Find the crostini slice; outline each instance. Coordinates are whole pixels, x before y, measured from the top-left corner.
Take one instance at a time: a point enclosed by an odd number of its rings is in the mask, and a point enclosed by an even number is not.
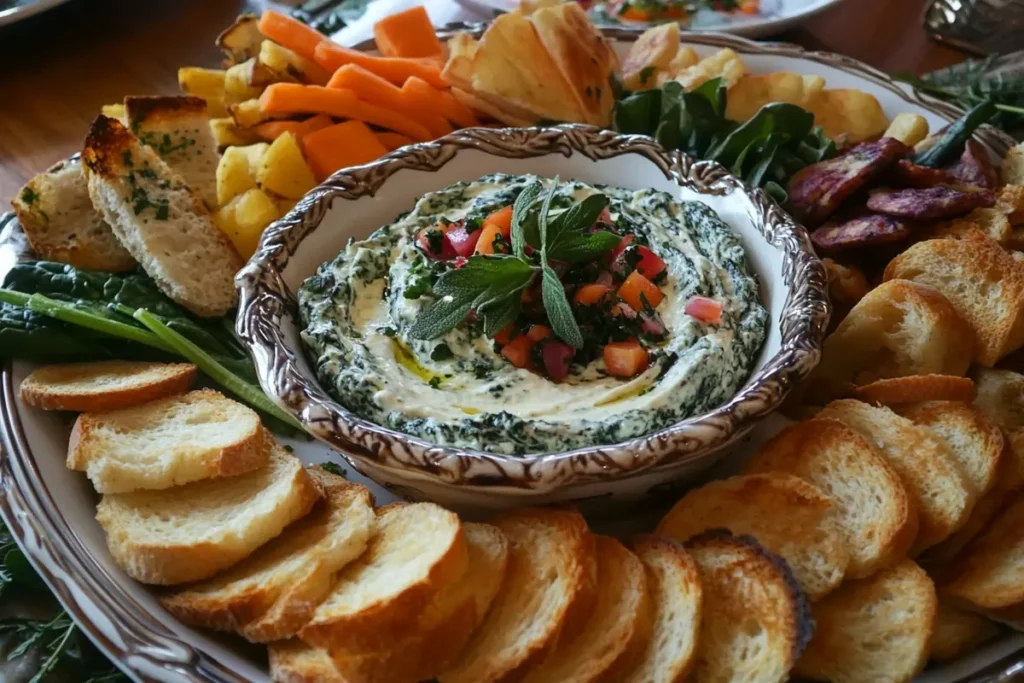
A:
[[[996,623],[982,615],[951,606],[944,601],[940,600],[935,618],[931,640],[929,644],[929,659],[940,662],[952,661],[970,652],[979,645],[997,636],[1001,630]]]
[[[188,363],[160,363],[137,361],[112,360],[42,366],[34,370],[19,386],[20,397],[26,404],[43,409],[82,412],[99,412],[126,408],[169,396],[184,393],[192,385],[197,373],[196,367]]]

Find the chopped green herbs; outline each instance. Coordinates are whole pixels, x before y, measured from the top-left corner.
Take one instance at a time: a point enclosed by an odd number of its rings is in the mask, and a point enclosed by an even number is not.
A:
[[[39,196],[32,187],[25,187],[22,191],[20,197],[22,202],[30,206],[34,204],[38,200]]]

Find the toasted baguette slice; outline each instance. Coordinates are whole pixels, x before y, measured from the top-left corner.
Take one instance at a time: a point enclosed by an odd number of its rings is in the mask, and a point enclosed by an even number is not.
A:
[[[332,659],[326,650],[311,646],[296,638],[272,643],[268,646],[269,664],[271,679],[274,683],[349,683],[336,668]]]
[[[455,514],[431,503],[393,503],[378,510],[377,530],[364,555],[341,571],[326,599],[321,603],[310,621],[299,633],[300,638],[310,644],[331,650],[334,656],[344,653],[357,654],[380,651],[389,643],[414,633],[418,621],[409,617],[424,609],[439,593],[465,573],[467,565],[467,547],[461,523]]]
[[[867,440],[875,445],[898,474],[919,515],[919,534],[910,552],[915,555],[926,548],[939,543],[965,524],[975,504],[977,494],[970,486],[951,452],[934,434],[884,407],[877,407],[853,400],[840,400],[829,404],[818,417],[836,419],[858,432]]]
[[[182,96],[128,96],[124,102],[128,127],[136,134],[141,142],[156,151],[172,170],[183,178],[190,189],[202,199],[210,209],[217,207],[216,170],[219,160],[217,144],[212,134],[206,100],[198,97]]]
[[[862,578],[905,557],[917,535],[918,527],[917,513],[897,473],[871,444],[857,432],[837,420],[816,418],[787,427],[763,446],[747,465],[747,471],[752,473],[775,471],[787,472],[806,480],[831,497],[850,550],[850,561],[845,575],[849,578]]]
[[[691,555],[679,544],[671,540],[643,535],[634,542],[634,550],[644,565],[649,599],[648,627],[636,635],[635,654],[627,653],[627,660],[615,667],[605,680],[626,683],[680,683],[685,680],[694,663],[701,624],[703,590],[697,565]]]
[[[324,499],[310,514],[287,528],[282,535],[266,544],[240,565],[205,582],[163,597],[160,602],[176,617],[189,624],[211,629],[236,632],[252,642],[266,642],[290,638],[310,620],[316,607],[329,593],[335,573],[361,555],[368,543],[376,524],[372,494],[364,487],[346,481],[319,468],[314,468],[309,471],[324,489]]]
[[[885,405],[889,406],[926,401],[957,401],[970,402],[974,400],[975,392],[974,382],[970,378],[930,374],[905,377],[883,379],[853,389],[851,397],[869,403]]]
[[[222,316],[235,306],[236,296],[233,279],[243,262],[227,237],[215,224],[203,203],[152,149],[142,144],[118,121],[101,115],[92,125],[83,150],[90,197],[118,239],[169,297],[198,315],[209,317]]]
[[[797,676],[836,683],[906,683],[915,678],[927,662],[937,604],[934,585],[925,572],[910,560],[905,560],[868,578],[846,583],[812,609],[817,625],[813,639],[794,669]]]
[[[968,481],[981,498],[994,486],[999,463],[1005,447],[1002,431],[969,403],[953,401],[930,401],[908,405],[899,412],[919,425],[930,429],[944,441],[954,455]]]
[[[956,608],[940,601],[935,619],[932,636],[929,646],[929,659],[941,662],[952,661],[972,651],[976,646],[993,638],[1000,633],[999,625],[984,616]]]
[[[725,683],[738,680],[761,683],[779,683],[788,680],[790,671],[808,643],[814,628],[807,599],[786,563],[763,548],[750,536],[735,536],[720,530],[708,532],[692,539],[685,545],[699,566],[704,598],[702,623],[698,644],[695,669],[690,679],[696,683]]]
[[[953,605],[966,607],[1019,630],[1024,629],[1024,498],[1018,498],[997,515],[988,528],[967,545],[960,557],[940,579],[940,591]]]
[[[95,210],[89,195],[81,159],[76,158],[60,162],[32,179],[20,190],[11,203],[33,251],[41,258],[71,265],[77,268],[115,272],[132,270],[137,262],[117,239],[109,226]]]
[[[594,559],[594,540],[582,516],[573,511],[550,509],[522,509],[500,515],[493,523],[505,533],[509,543],[509,560],[503,586],[486,618],[454,665],[437,678],[444,683],[485,683],[516,680],[541,661],[557,644],[560,634],[573,615],[584,611],[580,606],[580,599],[593,600],[590,572]]]
[[[597,578],[600,589],[592,616],[583,632],[571,641],[561,640],[554,651],[525,677],[524,683],[596,683],[615,670],[620,661],[632,656],[631,645],[635,645],[634,638],[648,630],[647,580],[643,563],[620,543],[612,538],[597,536],[596,540]]]
[[[1024,264],[1016,260],[991,238],[978,236],[960,240],[950,239],[930,240],[913,245],[890,262],[884,273],[885,280],[900,279],[911,280],[935,287],[947,297],[961,316],[973,328],[975,335],[974,361],[990,368],[1001,358],[1024,345]]]
[[[972,373],[977,389],[974,403],[988,418],[1005,430],[1010,431],[1024,428],[1024,375],[1007,370],[983,368],[978,368]]]
[[[261,425],[259,416],[251,409],[211,389],[200,389],[181,395],[164,398],[133,407],[98,413],[82,413],[76,421],[70,438],[67,463],[69,469],[85,472],[99,493],[123,493],[138,490],[164,489],[208,478],[233,476],[263,467],[267,464],[272,441]]]
[[[194,381],[197,371],[196,366],[186,363],[167,364],[116,360],[43,366],[34,371],[20,384],[20,398],[29,405],[47,410],[61,410],[81,412],[99,412],[124,408],[185,392]]]
[[[469,557],[466,573],[457,581],[446,587],[418,616],[415,635],[389,642],[382,651],[360,655],[341,654],[334,657],[334,664],[346,683],[415,683],[432,678],[452,663],[466,645],[473,632],[483,620],[502,584],[507,567],[508,543],[503,534],[496,526],[466,523],[464,527]]]
[[[937,374],[963,376],[968,369],[974,344],[974,333],[945,296],[933,287],[905,280],[893,280],[876,287],[858,302],[834,332],[824,342],[821,362],[810,378],[811,393],[851,384],[867,384],[879,379],[917,375]],[[834,396],[824,396],[826,401]]]
[[[319,485],[306,471],[299,460],[280,447],[274,447],[267,467],[228,479],[201,481],[167,490],[105,495],[97,507],[97,519],[107,535],[107,546],[117,564],[132,578],[147,584],[170,585],[205,579],[233,565],[279,534],[289,524],[307,514],[322,496]]]
[[[762,545],[788,562],[798,580],[811,599],[817,599],[836,588],[842,580],[849,562],[850,550],[833,500],[807,481],[788,473],[768,472],[741,476],[711,482],[686,494],[659,523],[655,533],[685,542],[704,531],[723,528],[735,533],[753,536]]]

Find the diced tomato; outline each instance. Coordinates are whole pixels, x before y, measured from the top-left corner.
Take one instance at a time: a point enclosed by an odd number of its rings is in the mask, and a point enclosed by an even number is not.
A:
[[[576,305],[588,306],[593,305],[598,303],[608,296],[611,287],[601,284],[594,284],[587,284],[580,287],[575,293],[573,298]]]
[[[535,342],[530,339],[528,335],[519,335],[511,340],[501,348],[501,355],[507,359],[511,364],[518,368],[525,368],[529,366],[531,361],[531,352]]]
[[[568,375],[571,362],[576,350],[566,343],[556,340],[546,340],[541,343],[540,353],[546,374],[554,381],[559,382],[565,379]]]
[[[507,239],[510,239],[511,229],[511,225],[513,214],[513,208],[511,205],[503,208],[488,215],[484,222],[485,225],[492,224],[499,226],[501,234]]]
[[[454,226],[445,233],[454,250],[459,256],[468,257],[473,254],[482,232],[480,228],[469,232],[464,224]]]
[[[475,246],[475,253],[487,255],[498,253],[507,253],[504,249],[495,250],[495,243],[497,238],[502,237],[501,228],[499,225],[492,223],[485,223],[480,236]],[[503,246],[509,244],[506,239]]]
[[[430,226],[419,231],[416,238],[417,245],[429,258],[437,260],[448,260],[453,258],[457,255],[445,231],[445,229],[439,226]]]
[[[637,271],[633,271],[619,288],[617,293],[621,299],[627,303],[637,312],[645,310],[644,301],[648,303],[651,308],[656,308],[665,297],[660,289]]]
[[[723,310],[723,305],[719,302],[710,298],[699,296],[693,296],[687,303],[685,307],[684,312],[696,319],[707,324],[717,325],[721,323],[721,314]]]
[[[454,268],[458,269],[464,267],[468,262],[468,258],[461,256],[456,256],[454,260],[453,259],[453,264]]]
[[[654,337],[660,338],[665,336],[667,331],[663,322],[656,313],[643,313],[640,315],[641,319],[641,330],[645,333]]]
[[[539,342],[549,337],[552,332],[551,328],[542,324],[533,324],[530,328],[526,335],[533,341]]]
[[[510,324],[497,332],[494,337],[494,341],[502,345],[508,344],[515,332],[515,329],[514,325]]]
[[[603,356],[607,372],[611,375],[619,377],[632,377],[647,369],[649,362],[649,355],[646,349],[635,338],[622,342],[608,343],[603,350]]]
[[[631,234],[622,237],[619,244],[606,255],[606,264],[610,265],[614,263],[619,256],[630,244],[635,237]]]
[[[642,244],[636,247],[640,257],[635,269],[649,280],[653,281],[657,279],[661,273],[665,270],[666,266],[665,262],[650,249]]]

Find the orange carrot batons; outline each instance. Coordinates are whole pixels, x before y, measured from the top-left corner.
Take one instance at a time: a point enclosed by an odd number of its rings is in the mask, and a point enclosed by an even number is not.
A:
[[[381,19],[374,26],[374,36],[377,47],[384,57],[418,58],[443,58],[444,50],[425,9],[421,4]]]
[[[258,29],[262,35],[310,60],[314,59],[317,46],[328,39],[325,35],[298,20],[276,11],[267,9],[263,12],[258,23]]]
[[[319,181],[321,181],[339,169],[371,162],[388,152],[373,132],[362,122],[353,120],[330,126],[307,134],[303,139],[305,154]]]

